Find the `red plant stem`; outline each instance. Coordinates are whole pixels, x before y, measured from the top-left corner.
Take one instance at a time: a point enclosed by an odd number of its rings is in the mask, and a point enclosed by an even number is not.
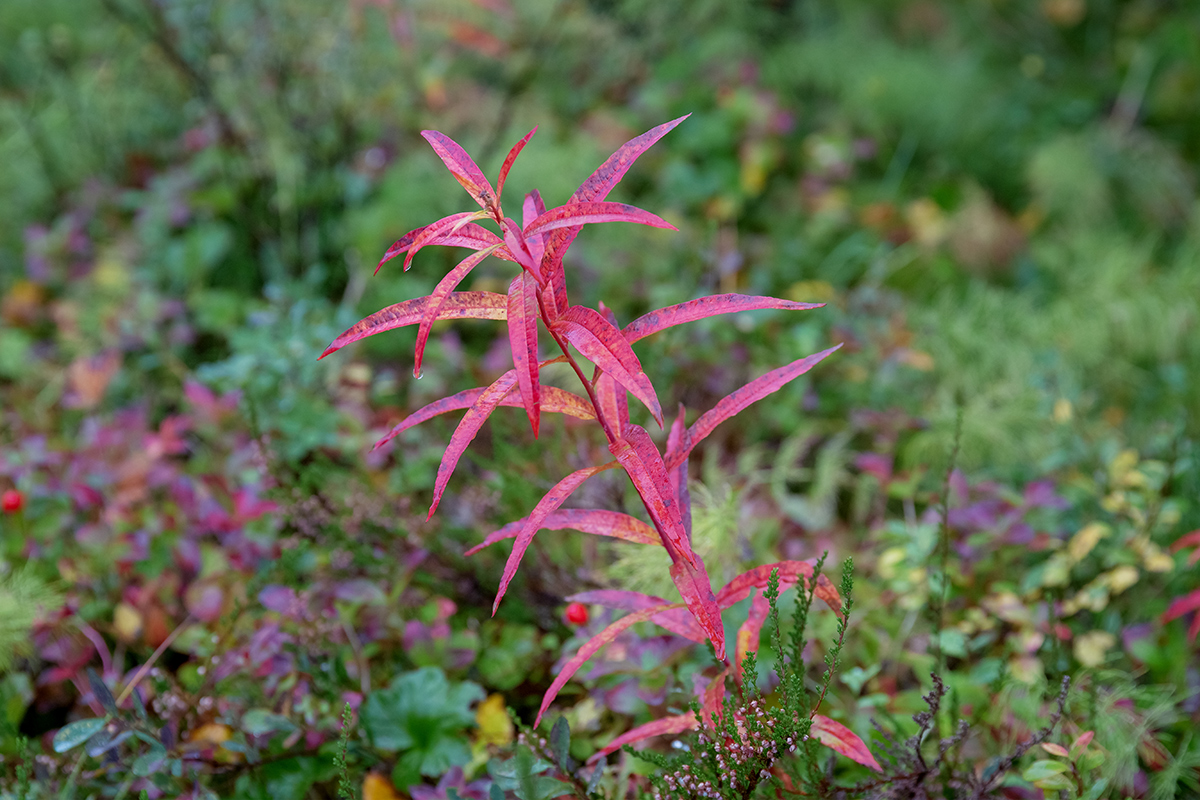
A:
[[[597,421],[601,424],[603,430],[610,444],[616,443],[617,439],[613,432],[609,423],[605,418],[600,405],[595,396],[592,383],[587,379],[581,368],[569,351],[567,343],[551,329],[549,317],[540,290],[537,294],[537,300],[542,319],[551,336],[561,349],[566,359],[581,381],[596,414]]]

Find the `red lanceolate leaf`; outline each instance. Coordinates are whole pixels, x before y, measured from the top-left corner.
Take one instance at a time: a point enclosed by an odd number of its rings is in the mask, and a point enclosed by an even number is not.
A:
[[[535,729],[540,723],[540,719],[566,682],[602,647],[609,643],[625,630],[635,624],[649,619],[661,611],[678,607],[678,604],[666,604],[632,613],[611,624],[593,638],[584,643],[576,654],[568,660],[545,693],[534,724]]]
[[[381,332],[420,323],[424,317],[430,298],[426,296],[394,304],[372,314],[352,326],[335,339],[319,358],[323,358],[353,342]],[[437,316],[438,320],[455,319],[472,319],[505,320],[507,315],[507,298],[501,294],[489,292],[456,292],[450,294],[443,302]]]
[[[721,400],[711,409],[703,414],[689,429],[689,441],[686,449],[674,454],[668,463],[668,468],[673,468],[686,459],[692,449],[712,432],[716,426],[735,415],[751,404],[778,390],[787,383],[805,373],[822,360],[840,348],[840,344],[834,347],[806,357],[774,370],[747,384]]]
[[[667,604],[665,599],[625,590],[595,590],[575,594],[566,598],[566,600],[599,605],[609,608],[634,611]],[[676,607],[657,614],[651,618],[652,622],[667,630],[697,643],[708,641],[706,635],[686,607]]]
[[[616,436],[623,436],[629,421],[629,415],[627,390],[613,379],[611,375],[596,367],[593,377],[593,391],[598,407],[599,415],[611,428]],[[598,310],[614,328],[618,328],[615,315],[601,302]]]
[[[532,253],[528,247],[526,238],[517,224],[509,218],[505,217],[499,220],[504,232],[504,239],[507,247],[524,269],[530,272],[541,283],[543,279],[540,265],[534,259]]]
[[[496,187],[496,194],[498,199],[501,196],[506,179],[511,168],[517,157],[532,137],[538,131],[536,126],[511,148],[500,170]]]
[[[769,611],[769,602],[762,593],[754,595],[747,620],[739,628],[736,636],[735,655],[735,678],[739,684],[744,683],[743,662],[748,652],[758,652],[761,631]]]
[[[545,212],[545,205],[538,191],[533,189],[524,199],[523,206],[522,227],[528,226],[532,221]],[[542,265],[542,261],[544,253],[544,237],[536,234],[526,237],[526,243],[534,260],[538,265]]]
[[[677,734],[696,729],[699,725],[696,715],[690,711],[685,714],[670,716],[644,724],[616,737],[600,750],[595,753],[588,759],[588,763],[593,763],[618,750],[628,744],[633,744],[655,736]]]
[[[426,241],[423,246],[436,245],[463,247],[475,250],[503,244],[503,240],[494,233],[475,223],[469,223],[453,232],[435,236],[433,241]],[[428,226],[422,226],[408,233],[389,248],[377,266],[375,273],[377,273],[384,263],[409,250],[415,240]],[[509,261],[516,261],[506,247],[501,247],[493,254],[499,258]]]
[[[717,604],[722,609],[727,609],[746,597],[753,588],[766,589],[772,571],[779,570],[780,592],[802,580],[807,590],[813,576],[815,560],[796,561],[790,560],[755,567],[739,575],[727,583],[717,594]],[[815,596],[823,601],[840,616],[842,603],[839,592],[823,574],[817,577]]]
[[[570,529],[619,539],[640,544],[661,545],[657,530],[641,520],[623,513],[596,509],[560,509],[547,516],[541,524],[542,529],[555,530]],[[509,538],[514,538],[524,527],[528,517],[507,524],[488,535],[483,542],[467,550],[464,555],[473,555],[486,547]]]
[[[626,388],[648,408],[658,423],[662,426],[662,412],[654,388],[643,371],[636,355],[617,329],[598,312],[588,307],[574,306],[565,311],[553,322],[552,329],[567,339],[584,356]]]
[[[688,472],[686,458],[679,465],[668,472],[672,492],[679,507],[684,528],[689,542],[691,542],[692,526],[690,491],[688,485]],[[677,416],[673,423],[668,437],[666,459],[670,460],[671,454],[686,449],[690,450],[685,420],[685,407],[680,403]]]
[[[808,310],[822,307],[824,303],[800,303],[767,296],[752,296],[736,294],[723,294],[704,297],[653,311],[638,318],[625,327],[623,332],[627,340],[632,343],[669,327],[719,315],[742,311],[767,309]]]
[[[378,449],[404,431],[418,424],[434,417],[451,411],[467,409],[475,404],[487,387],[480,387],[459,392],[451,396],[437,400],[408,416],[375,444],[374,449]],[[557,387],[543,386],[541,410],[552,413],[561,413],[583,420],[595,420],[594,411],[586,399]],[[524,407],[519,396],[511,390],[501,401],[499,405],[509,407]]]
[[[724,709],[725,682],[730,670],[728,666],[710,681],[703,694],[702,709],[705,724],[714,725],[723,717]]]
[[[486,388],[479,396],[460,421],[453,434],[439,466],[435,481],[434,494],[427,519],[432,517],[438,505],[450,478],[458,462],[466,448],[478,433],[484,423],[506,394],[512,390],[517,381],[516,371],[511,369]]]
[[[625,436],[610,445],[609,450],[628,474],[639,494],[665,545],[670,545],[690,566],[697,563],[684,529],[678,505],[671,491],[668,477],[661,455],[645,429],[635,424],[629,424]]]
[[[671,576],[689,611],[714,647],[717,659],[725,660],[724,629],[720,612],[711,588],[711,582],[702,560],[696,557],[693,564],[676,551],[670,541],[663,542],[672,558]]]
[[[519,565],[520,561],[536,533],[544,524],[546,518],[552,513],[557,510],[576,488],[589,478],[601,472],[618,466],[615,461],[603,465],[578,470],[572,473],[558,483],[541,499],[527,518],[521,531],[516,535],[514,545],[504,569],[499,589],[492,608],[494,615]]]
[[[637,158],[672,129],[686,119],[687,115],[657,126],[624,144],[605,161],[580,187],[571,197],[569,203],[604,201],[612,189],[622,178]],[[544,271],[551,275],[563,273],[562,259],[580,229],[576,227],[555,230],[547,241],[543,259]],[[559,310],[568,308],[565,294],[556,298]]]
[[[588,202],[586,203],[571,203],[554,208],[542,214],[525,228],[524,232],[526,236],[546,233],[560,228],[577,227],[584,224],[619,221],[632,222],[678,231],[674,226],[652,213],[628,204],[612,202]]]
[[[532,276],[522,270],[511,282],[508,293],[508,331],[514,366],[518,379],[519,392],[536,440],[539,432],[541,393],[537,352],[538,315],[537,300],[538,287]]]
[[[498,244],[472,254],[455,266],[436,286],[431,294],[427,296],[428,302],[418,330],[415,352],[413,373],[415,377],[420,377],[424,351],[432,326],[446,299],[471,270],[501,245]]]
[[[484,215],[483,212],[461,212],[441,219],[421,229],[408,248],[403,265],[403,272],[408,270],[417,252],[425,246],[442,243],[446,239],[456,235],[468,224]]]
[[[812,718],[812,724],[810,735],[815,736],[821,743],[856,762],[882,773],[882,768],[860,737],[843,725],[821,714],[815,714]]]
[[[1189,629],[1188,634],[1190,640],[1195,641],[1200,630],[1200,589],[1197,589],[1172,601],[1162,616],[1162,621],[1165,623],[1194,611],[1198,612]]]
[[[481,207],[493,214],[498,205],[497,194],[483,173],[466,151],[449,137],[437,131],[425,130],[421,134],[430,144],[455,178]],[[506,166],[512,165],[506,162]]]

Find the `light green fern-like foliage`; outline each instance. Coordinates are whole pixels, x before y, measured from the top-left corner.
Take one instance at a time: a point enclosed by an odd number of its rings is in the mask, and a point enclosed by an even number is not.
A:
[[[29,655],[31,651],[30,632],[39,616],[52,612],[62,605],[63,599],[60,593],[50,585],[26,569],[20,569],[0,578],[0,675],[12,668],[17,658]]]

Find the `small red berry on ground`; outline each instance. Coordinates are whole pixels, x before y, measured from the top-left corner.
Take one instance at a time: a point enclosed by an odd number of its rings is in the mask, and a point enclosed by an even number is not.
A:
[[[6,490],[0,498],[0,507],[2,507],[4,513],[15,513],[21,510],[24,504],[24,496],[20,491],[14,490]]]
[[[566,607],[565,618],[568,624],[578,626],[586,624],[589,619],[589,613],[587,608],[584,604],[577,602],[573,602]]]

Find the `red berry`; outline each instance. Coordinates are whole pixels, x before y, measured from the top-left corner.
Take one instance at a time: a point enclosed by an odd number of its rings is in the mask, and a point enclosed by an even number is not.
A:
[[[587,608],[584,604],[577,602],[572,602],[566,607],[565,618],[568,623],[572,625],[579,626],[586,624],[589,619],[589,613]]]
[[[19,511],[23,508],[24,502],[24,496],[19,490],[5,490],[0,498],[0,507],[2,507],[4,513],[14,513]]]

